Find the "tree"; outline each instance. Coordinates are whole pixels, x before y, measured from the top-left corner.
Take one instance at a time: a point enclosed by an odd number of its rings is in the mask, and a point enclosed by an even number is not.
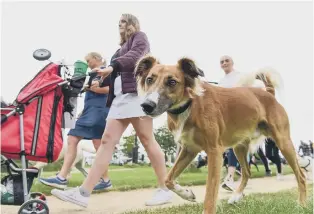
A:
[[[128,136],[124,136],[123,138],[124,142],[123,146],[122,151],[125,155],[131,158],[132,156],[132,152],[135,140],[135,133],[132,133],[132,134]]]
[[[161,147],[165,155],[171,155],[175,153],[176,151],[176,144],[173,136],[166,126],[162,126],[154,130],[154,132],[155,138]],[[131,135],[123,137],[124,143],[123,145],[122,152],[128,156],[128,157],[133,158],[133,162],[136,163],[138,158],[138,144],[135,140],[135,136],[136,136],[135,132],[133,131]]]
[[[134,131],[133,131],[131,135],[123,137],[124,142],[123,146],[122,151],[127,157],[132,158],[132,162],[134,163],[138,163],[138,151],[139,147],[138,144],[138,140],[137,136]]]
[[[174,140],[174,138],[172,134],[166,126],[162,126],[157,129],[156,129],[154,134],[156,140],[160,145],[166,156],[167,155],[171,155],[175,153],[176,151],[176,144]]]
[[[132,162],[137,164],[138,162],[138,151],[139,147],[138,144],[138,139],[136,133],[134,136],[134,142],[132,150]]]

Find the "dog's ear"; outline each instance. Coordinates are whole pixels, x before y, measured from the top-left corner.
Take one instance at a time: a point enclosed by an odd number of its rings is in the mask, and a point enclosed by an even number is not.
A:
[[[196,66],[195,62],[191,59],[184,57],[185,58],[181,58],[178,62],[178,65],[181,70],[187,75],[193,78],[200,76],[204,77],[204,72]]]
[[[199,68],[197,68],[200,74],[199,75],[199,76],[204,77],[205,76],[203,70]]]
[[[154,57],[150,55],[145,55],[145,56],[138,60],[138,61],[135,68],[135,76],[137,83],[137,89],[140,94],[144,91],[145,81],[146,78],[148,74],[151,69],[155,64],[159,64],[159,61]]]
[[[150,55],[145,55],[145,56],[138,60],[138,61],[135,68],[135,77],[141,77],[146,76],[149,71],[154,65],[156,63],[158,63],[157,59],[154,57]]]

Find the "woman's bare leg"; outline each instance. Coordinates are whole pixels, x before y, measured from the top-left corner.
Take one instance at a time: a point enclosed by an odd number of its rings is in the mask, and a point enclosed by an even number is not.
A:
[[[141,118],[131,118],[131,123],[135,129],[136,133],[145,149],[147,153],[156,174],[158,181],[158,183],[161,188],[165,188],[165,180],[167,175],[167,171],[166,167],[164,154],[160,146],[155,139],[153,132],[153,119],[148,117],[145,117]]]
[[[68,183],[67,178],[69,174],[73,164],[76,158],[77,152],[77,146],[82,137],[75,136],[69,135],[67,139],[68,145],[67,143],[67,148],[62,148],[66,151],[61,151],[64,152],[64,162],[60,171],[57,176],[50,177],[48,178],[39,178],[40,182],[44,184],[49,186],[63,189],[66,188]]]
[[[129,124],[129,121],[126,119],[120,120],[112,119],[108,119],[105,130],[101,140],[101,144],[98,150],[93,164],[86,179],[84,181],[81,187],[86,191],[90,193],[92,192],[94,187],[102,176],[104,172],[108,171],[110,161],[111,161],[115,146],[119,141],[123,133]]]
[[[96,150],[97,152],[101,144],[101,139],[93,139],[92,142],[93,140],[94,147]],[[103,179],[105,182],[109,180],[108,169],[104,172],[102,179],[103,177]]]
[[[158,180],[158,184],[160,188],[157,191],[151,199],[144,203],[148,206],[152,206],[161,205],[167,203],[169,203],[172,198],[172,192],[168,190],[165,184],[167,173],[164,154],[160,146],[156,141],[153,132],[153,123],[152,118],[146,117],[142,118],[130,118],[131,122],[139,138],[147,153],[153,167]]]
[[[80,137],[69,135],[67,140],[68,142],[68,147],[66,152],[64,156],[64,161],[61,169],[59,173],[58,174],[59,177],[62,178],[66,179],[75,160],[77,153],[77,146],[82,137]]]

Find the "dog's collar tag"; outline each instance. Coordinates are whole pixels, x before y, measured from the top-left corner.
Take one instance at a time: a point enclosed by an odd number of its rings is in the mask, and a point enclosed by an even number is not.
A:
[[[173,114],[180,114],[187,110],[190,106],[192,102],[192,100],[191,98],[188,102],[179,107],[175,109],[170,109],[166,112]]]

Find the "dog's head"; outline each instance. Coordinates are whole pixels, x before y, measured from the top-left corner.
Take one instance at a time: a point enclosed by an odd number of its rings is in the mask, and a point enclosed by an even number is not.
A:
[[[204,76],[203,71],[197,67],[194,61],[188,58],[182,58],[174,65],[166,65],[160,64],[158,60],[153,56],[147,55],[138,61],[135,71],[135,75],[137,79],[137,87],[140,94],[144,99],[141,105],[146,114],[152,117],[158,116],[169,110],[175,109],[183,105],[195,96],[200,96],[203,91],[200,84],[199,76]]]

